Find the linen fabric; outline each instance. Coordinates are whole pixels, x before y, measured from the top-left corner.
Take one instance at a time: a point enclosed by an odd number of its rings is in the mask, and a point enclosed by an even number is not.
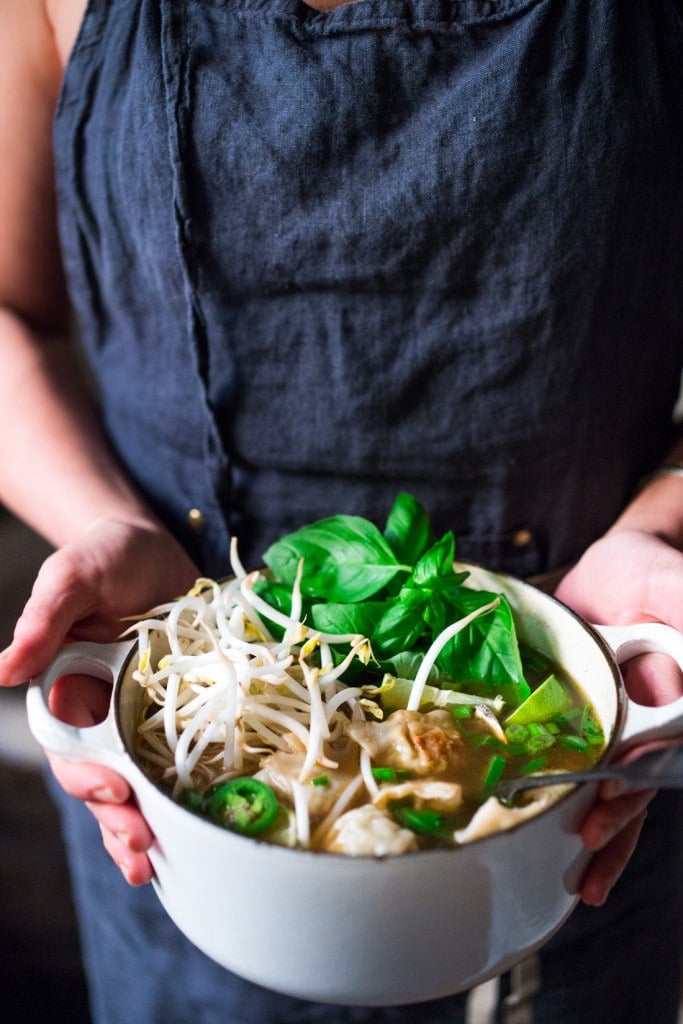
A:
[[[323,15],[294,0],[92,1],[66,75],[55,131],[62,240],[72,295],[101,394],[106,424],[120,457],[207,573],[226,571],[229,536],[236,533],[247,565],[285,530],[331,512],[355,512],[382,521],[397,490],[410,489],[433,514],[437,530],[453,528],[463,556],[527,576],[571,561],[613,521],[641,475],[658,462],[671,440],[671,414],[681,377],[683,260],[680,19],[669,0],[625,4],[612,0],[508,0],[490,3],[441,0],[363,0]],[[203,512],[203,532],[187,524],[192,507]]]
[[[238,535],[242,560],[251,567],[277,535],[324,515],[345,511],[383,520],[397,491],[410,490],[430,510],[437,530],[454,529],[460,556],[523,576],[568,564],[615,519],[641,475],[656,465],[670,443],[683,359],[683,132],[683,26],[674,0],[363,0],[323,15],[294,0],[91,0],[66,73],[55,126],[60,231],[69,285],[112,444],[140,487],[207,574],[227,573],[230,536]],[[416,1008],[333,1008],[282,998],[237,979],[201,956],[175,929],[149,889],[130,891],[102,851],[98,832],[84,809],[60,794],[97,1024],[200,1022],[462,1021],[464,996]],[[550,1024],[630,1024],[629,1009],[645,998],[651,1024],[674,1021],[680,944],[680,803],[661,801],[624,881],[605,909],[579,911],[544,951],[533,1020]],[[619,936],[621,954],[593,953],[586,968],[586,935]],[[659,917],[669,944],[654,943],[650,929]]]

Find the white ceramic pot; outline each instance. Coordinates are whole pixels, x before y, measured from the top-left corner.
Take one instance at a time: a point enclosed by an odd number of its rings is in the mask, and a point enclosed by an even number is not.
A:
[[[232,834],[186,811],[158,789],[143,773],[131,755],[142,690],[130,677],[135,645],[129,642],[110,645],[74,643],[63,648],[46,672],[31,684],[28,695],[29,726],[42,746],[71,759],[108,764],[127,779],[156,838],[151,854],[155,872],[154,887],[171,918],[194,944],[223,966],[261,985],[303,998],[343,1004],[387,1005],[428,1000],[464,990],[504,971],[541,946],[561,925],[577,903],[576,890],[589,858],[576,833],[594,796],[594,786],[579,786],[541,814],[509,830],[456,849],[415,853],[378,860],[290,850]],[[471,567],[473,584],[505,593],[516,614],[520,638],[552,655],[589,695],[609,739],[603,761],[607,762],[634,742],[683,733],[683,697],[665,708],[643,708],[629,701],[617,664],[645,651],[664,651],[683,666],[683,635],[661,625],[647,624],[624,628],[592,628],[551,597],[520,581]],[[104,723],[84,730],[61,723],[47,709],[47,696],[57,677],[72,673],[85,673],[114,682],[110,711]]]

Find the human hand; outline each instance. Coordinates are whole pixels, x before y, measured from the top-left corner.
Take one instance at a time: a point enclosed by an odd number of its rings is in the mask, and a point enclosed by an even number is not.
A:
[[[683,553],[656,535],[639,529],[615,528],[589,548],[581,559],[559,585],[555,595],[587,620],[598,624],[623,625],[641,622],[663,622],[683,632]],[[601,783],[597,801],[582,826],[581,835],[585,846],[595,854],[582,882],[580,893],[582,901],[590,905],[601,905],[626,865],[635,847],[654,789],[625,793],[617,781]],[[646,655],[624,665],[624,680],[629,696],[640,704],[661,705],[671,702],[683,692],[680,672],[670,659],[660,655]]]
[[[144,612],[156,604],[185,592],[199,575],[197,568],[172,536],[151,521],[101,521],[79,539],[58,550],[42,565],[31,595],[16,626],[13,642],[0,657],[0,685],[14,686],[41,672],[68,638],[111,642],[122,632],[122,616]],[[143,884],[151,879],[153,871],[146,853],[154,837],[134,804],[128,782],[105,766],[73,762],[47,754],[56,779],[68,794],[85,802],[100,824],[104,845],[131,884]],[[50,709],[59,719],[84,728],[102,720],[107,712],[110,688],[96,679],[75,675],[54,685],[50,695]]]

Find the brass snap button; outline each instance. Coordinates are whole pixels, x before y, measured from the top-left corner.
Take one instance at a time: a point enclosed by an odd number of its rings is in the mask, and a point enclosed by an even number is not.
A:
[[[204,516],[200,509],[196,508],[192,508],[187,512],[186,520],[189,526],[194,530],[199,531],[203,530],[205,523]]]
[[[523,528],[514,532],[512,536],[512,545],[517,548],[522,548],[526,547],[531,543],[533,536],[530,530]]]

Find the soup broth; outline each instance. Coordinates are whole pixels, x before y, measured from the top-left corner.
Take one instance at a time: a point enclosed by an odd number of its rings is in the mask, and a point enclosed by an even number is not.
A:
[[[137,625],[140,649],[136,678],[146,691],[148,707],[139,729],[138,755],[154,778],[191,809],[228,828],[277,843],[346,854],[383,856],[438,845],[457,845],[536,813],[550,797],[539,790],[504,809],[494,797],[498,782],[526,773],[590,767],[605,744],[599,722],[571,680],[541,652],[519,646],[513,611],[504,595],[472,588],[469,570],[457,566],[453,533],[435,539],[427,512],[409,493],[397,496],[382,532],[370,521],[352,515],[331,516],[283,537],[264,553],[265,570],[246,573],[232,544],[233,579],[224,584],[202,579],[185,598],[161,608]]]
[[[460,844],[482,833],[467,831],[486,807],[485,832],[505,827],[545,806],[543,791],[520,797],[517,808],[496,808],[495,789],[499,781],[529,773],[587,768],[596,761],[605,745],[601,727],[577,686],[542,653],[522,646],[520,655],[531,694],[513,710],[498,698],[478,698],[468,680],[425,687],[418,710],[406,709],[416,681],[376,673],[371,666],[360,667],[365,641],[360,638],[342,639],[351,652],[332,658],[319,639],[275,640],[268,636],[261,618],[249,616],[240,600],[249,587],[234,581],[230,585],[202,582],[195,592],[139,625],[140,651],[136,678],[147,690],[146,709],[138,731],[137,755],[148,774],[176,799],[220,825],[273,843],[345,854],[379,856]],[[350,682],[342,681],[344,663],[356,666]]]

